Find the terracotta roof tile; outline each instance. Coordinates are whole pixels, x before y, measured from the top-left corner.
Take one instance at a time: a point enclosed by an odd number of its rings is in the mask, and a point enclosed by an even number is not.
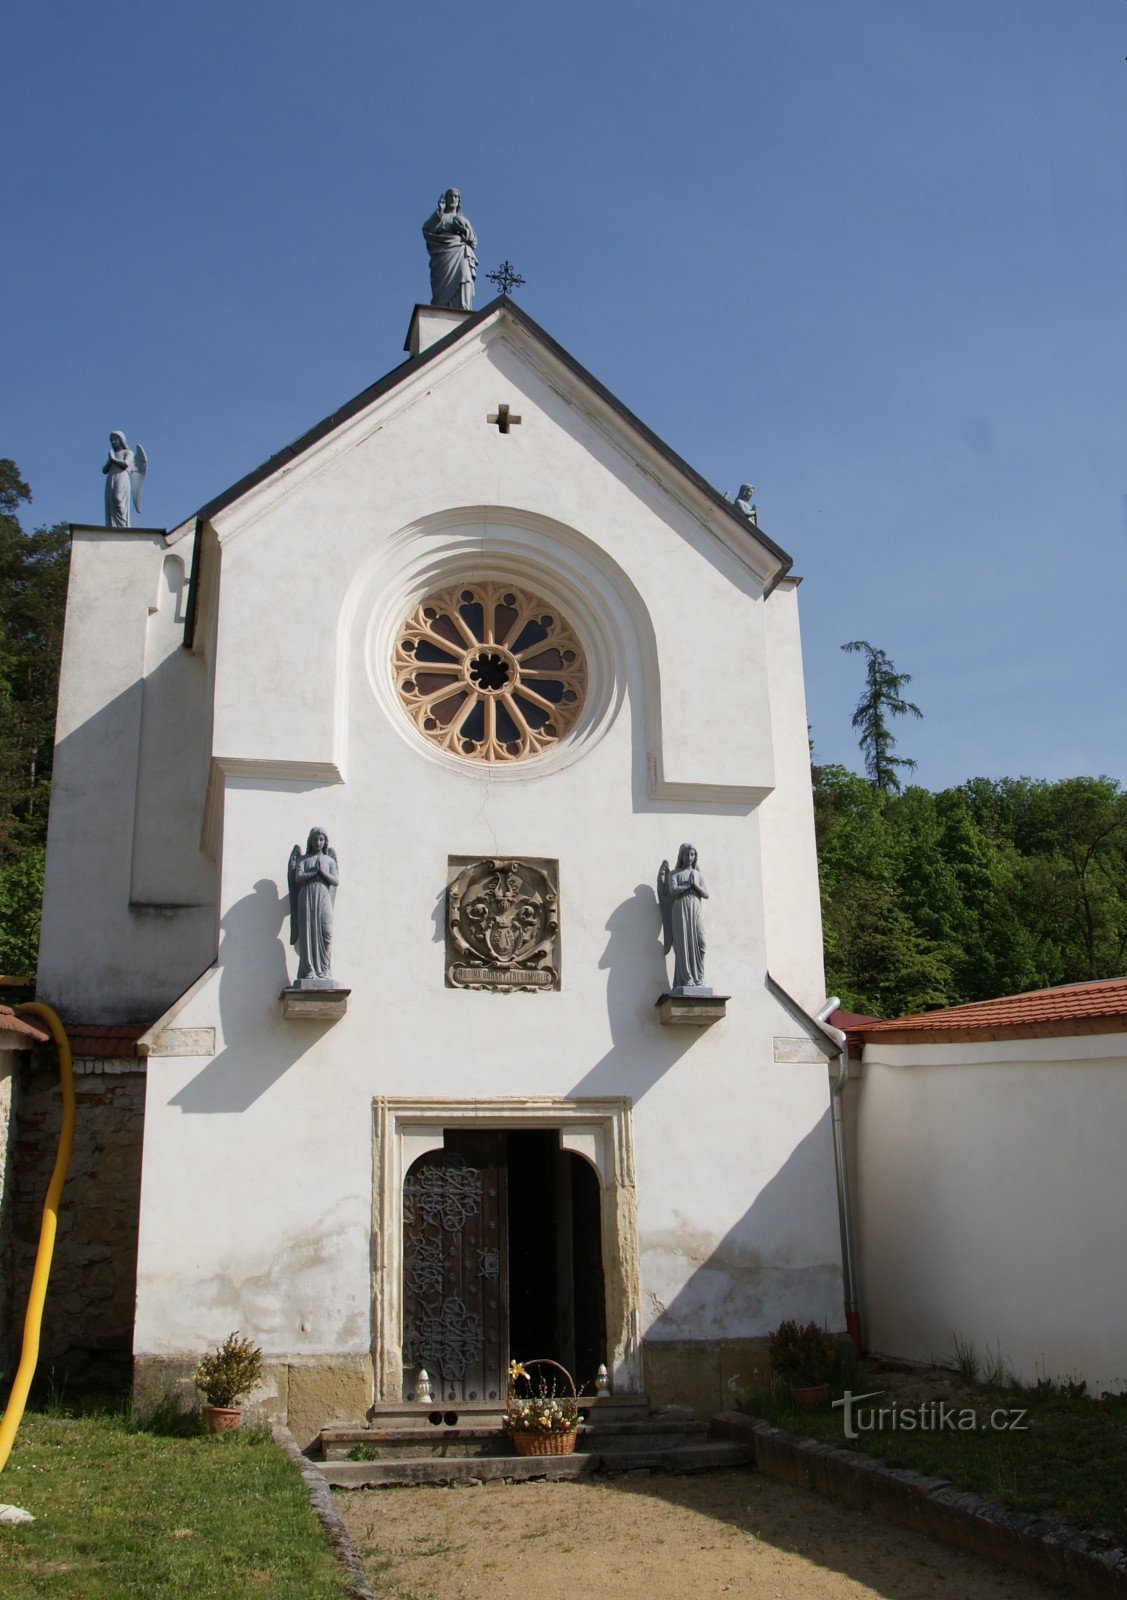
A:
[[[862,1025],[878,1022],[878,1018],[864,1014],[853,1013],[842,1009],[838,1009],[830,1013],[827,1020],[830,1026],[846,1032],[857,1028]]]
[[[1127,1032],[1127,977],[1075,983],[903,1017],[876,1021],[869,1019],[839,1024],[853,1039],[862,1040],[905,1036],[953,1036],[964,1033],[1007,1036],[1113,1030],[1120,1024]]]
[[[65,1025],[67,1035],[73,1055],[90,1058],[130,1058],[136,1056],[136,1042],[147,1030],[149,1024],[140,1022],[115,1025],[69,1023]]]
[[[28,1044],[47,1042],[50,1038],[50,1034],[39,1026],[18,1016],[10,1006],[0,1004],[0,1033],[23,1035]]]

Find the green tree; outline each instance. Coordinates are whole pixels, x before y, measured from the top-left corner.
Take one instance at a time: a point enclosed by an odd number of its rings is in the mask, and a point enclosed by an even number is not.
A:
[[[0,867],[19,859],[25,849],[45,840],[59,664],[69,558],[69,530],[66,523],[25,533],[16,515],[21,505],[31,500],[31,492],[11,459],[0,459]]]
[[[28,847],[21,857],[0,869],[0,972],[10,975],[30,974],[35,971],[37,956],[43,888],[45,848],[41,845]]]
[[[984,829],[1005,842],[1014,863],[1009,895],[1013,920],[1026,932],[1034,952],[1037,985],[1120,975],[1127,963],[1127,795],[1116,780],[1103,776],[1073,778],[1052,782],[1027,778],[992,780],[976,779],[963,786],[969,808]]]
[[[986,999],[1037,987],[1047,982],[1037,958],[1037,940],[1014,909],[1020,859],[1010,840],[989,834],[975,818],[963,788],[943,790],[934,797],[941,830],[937,846],[949,867],[958,891],[961,912],[957,933],[951,944],[953,987],[952,1003]]]
[[[881,792],[899,792],[901,787],[897,769],[915,770],[915,760],[893,755],[895,739],[889,726],[889,718],[909,714],[921,719],[922,713],[918,706],[904,699],[901,690],[911,682],[911,675],[896,672],[893,664],[884,651],[863,640],[855,640],[842,645],[843,651],[864,653],[866,657],[866,685],[851,719],[852,727],[859,731],[859,742],[870,781]]]
[[[836,765],[819,768],[816,811],[821,823],[820,871],[827,980],[830,990],[840,995],[846,1008],[885,1017],[949,1003],[951,968],[942,941],[912,920],[901,880],[905,857],[903,833],[893,805],[871,782]],[[926,791],[909,791],[927,799]]]
[[[13,460],[0,458],[0,972],[17,973],[34,971],[36,963],[59,664],[69,561],[69,528],[64,524],[25,533],[17,513],[32,497]]]
[[[1122,973],[1127,962],[1127,793],[1106,776],[1049,782],[1027,779],[976,780],[933,794],[917,786],[891,794],[841,767],[815,767],[815,806],[828,982],[851,1009],[887,1016]]]
[[[1025,876],[1026,914],[1059,948],[1061,982],[1121,975],[1127,953],[1127,797],[1114,780],[1102,777],[1071,779],[1035,786],[1030,809],[1029,836],[1038,848],[1028,862]]]

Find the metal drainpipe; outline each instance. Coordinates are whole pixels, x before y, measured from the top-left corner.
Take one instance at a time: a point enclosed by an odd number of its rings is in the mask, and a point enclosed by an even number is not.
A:
[[[850,1201],[843,1108],[843,1095],[848,1076],[848,1050],[846,1034],[826,1021],[830,1014],[840,1006],[840,998],[829,997],[814,1019],[822,1030],[835,1045],[838,1053],[838,1074],[831,1090],[832,1128],[840,1228],[843,1256],[846,1327],[859,1357],[862,1353],[861,1324],[858,1299],[853,1227]]]

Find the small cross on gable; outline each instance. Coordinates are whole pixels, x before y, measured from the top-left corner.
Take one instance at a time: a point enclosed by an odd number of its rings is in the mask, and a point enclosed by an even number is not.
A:
[[[497,412],[487,416],[487,423],[497,426],[499,433],[508,434],[512,426],[519,425],[522,421],[521,415],[512,414],[508,403],[499,404]]]

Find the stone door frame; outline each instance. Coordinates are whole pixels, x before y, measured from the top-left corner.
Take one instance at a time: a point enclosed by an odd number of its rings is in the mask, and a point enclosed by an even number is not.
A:
[[[614,1393],[642,1392],[641,1307],[633,1139],[632,1102],[625,1098],[583,1099],[505,1097],[465,1100],[374,1097],[372,1289],[373,1360],[376,1403],[402,1401],[403,1180],[412,1163],[423,1153],[443,1147],[444,1130],[451,1127],[502,1129],[560,1129],[562,1147],[587,1159],[599,1179],[608,1363]]]

